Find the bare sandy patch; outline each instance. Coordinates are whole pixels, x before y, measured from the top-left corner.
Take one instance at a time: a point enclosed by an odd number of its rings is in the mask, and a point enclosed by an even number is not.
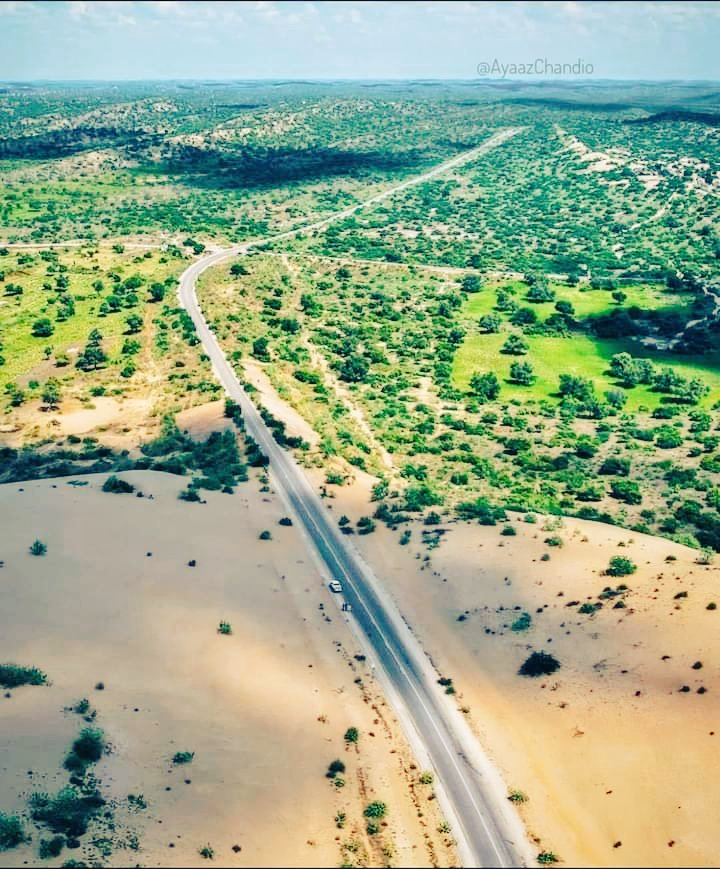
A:
[[[205,506],[178,501],[182,478],[138,470],[122,475],[144,492],[145,498],[101,493],[104,475],[87,476],[75,487],[66,478],[0,486],[1,545],[0,602],[4,625],[0,638],[0,660],[41,667],[50,676],[50,686],[18,688],[0,701],[0,811],[21,812],[32,790],[55,790],[68,781],[61,761],[83,721],[65,708],[87,696],[112,747],[96,768],[104,797],[123,803],[128,794],[143,794],[149,808],[126,819],[140,837],[140,851],[115,850],[107,865],[187,866],[206,865],[197,850],[210,843],[221,866],[334,866],[351,856],[342,845],[358,845],[353,859],[384,866],[388,859],[405,866],[453,865],[455,859],[436,831],[441,820],[427,786],[420,786],[407,747],[364,662],[353,658],[360,650],[295,528],[278,526],[283,510],[275,498],[261,497],[251,481],[232,496],[208,492]],[[375,798],[388,803],[387,827],[368,837],[361,809]],[[0,855],[0,867],[37,861],[38,831],[33,843]],[[345,787],[337,788],[324,774],[335,757],[346,763]],[[180,767],[171,763],[175,751],[195,751],[192,763]],[[31,557],[27,547],[37,537],[48,545],[46,556]],[[357,748],[345,743],[343,735],[350,725],[361,731]],[[231,622],[233,634],[225,637],[216,631],[220,620]],[[62,859],[90,857],[82,850],[64,853]],[[342,830],[334,822],[338,811],[347,815]],[[273,540],[257,540],[264,529],[272,530]]]
[[[192,438],[196,440],[204,440],[213,432],[233,428],[232,420],[224,416],[225,400],[217,400],[182,411],[174,418],[179,431],[186,432]]]
[[[243,363],[246,379],[259,393],[261,404],[277,418],[286,424],[287,434],[301,438],[314,447],[319,443],[319,436],[307,422],[289,403],[282,400],[278,394],[268,376],[260,364],[250,359],[244,359]]]
[[[109,446],[119,448],[132,447],[141,441],[149,439],[155,432],[158,420],[152,415],[156,400],[149,398],[127,398],[120,400],[106,396],[92,398],[92,403],[83,403],[75,399],[63,400],[58,408],[46,408],[39,401],[30,402],[14,410],[9,422],[0,426],[0,443],[12,446],[18,446],[32,440],[61,437],[69,435],[95,435]]]

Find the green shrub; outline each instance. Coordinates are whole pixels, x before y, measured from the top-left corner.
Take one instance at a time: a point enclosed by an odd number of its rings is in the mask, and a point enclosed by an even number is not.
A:
[[[232,627],[230,623],[226,621],[221,621],[218,626],[218,633],[225,635],[232,635]]]
[[[135,487],[126,481],[119,478],[115,475],[110,475],[102,486],[102,491],[108,493],[131,493],[135,491]]]
[[[520,667],[518,674],[527,677],[537,677],[545,675],[550,675],[560,668],[560,662],[552,655],[541,651],[532,653]]]
[[[538,864],[543,865],[550,865],[558,862],[558,858],[559,859],[555,853],[548,851],[543,851],[538,854],[537,859]]]
[[[95,728],[84,728],[74,743],[65,760],[65,768],[73,772],[81,772],[87,766],[100,760],[105,749],[105,737],[102,730]]]
[[[346,730],[344,736],[344,740],[349,743],[357,743],[359,739],[359,730],[355,727],[351,727]]]
[[[215,853],[213,848],[209,844],[199,849],[199,853],[203,858],[208,859],[213,859]]]
[[[611,576],[621,577],[633,574],[637,568],[634,562],[629,558],[622,556],[613,556],[610,560],[606,573]]]
[[[0,811],[0,852],[6,851],[18,846],[30,840],[25,832],[23,825],[19,817],[5,814]]]
[[[7,664],[0,664],[0,687],[7,689],[11,689],[24,685],[30,685],[39,686],[47,683],[47,675],[36,667],[24,667],[9,663]]]
[[[329,764],[328,769],[326,775],[329,778],[333,778],[340,773],[344,773],[346,768],[344,762],[338,759],[336,759]]]
[[[387,807],[385,803],[378,801],[373,801],[364,809],[363,814],[366,818],[377,819],[383,818],[387,812]]]
[[[98,792],[82,793],[72,786],[69,785],[61,789],[53,798],[44,792],[37,792],[31,795],[29,802],[31,817],[38,823],[48,827],[53,832],[75,838],[84,835],[90,822],[98,815],[105,805],[105,801]]]
[[[57,857],[60,855],[65,844],[65,838],[61,834],[60,836],[56,836],[51,839],[41,839],[39,846],[39,855],[41,859],[47,859]]]
[[[508,799],[512,802],[516,804],[522,804],[528,801],[527,795],[523,792],[516,789],[514,789],[509,792]]]
[[[419,783],[424,785],[428,785],[432,784],[434,780],[434,776],[432,772],[428,771],[423,771],[419,777]]]
[[[44,556],[47,552],[47,545],[43,542],[38,539],[36,539],[29,548],[30,554],[37,556]]]
[[[531,614],[524,612],[511,624],[511,630],[515,632],[522,632],[528,630],[531,625],[532,619]]]
[[[358,520],[357,525],[358,533],[361,535],[366,535],[372,533],[376,528],[376,523],[369,517],[362,517]]]
[[[194,758],[194,752],[186,751],[181,751],[175,753],[172,759],[173,763],[178,765],[182,765],[190,763]]]

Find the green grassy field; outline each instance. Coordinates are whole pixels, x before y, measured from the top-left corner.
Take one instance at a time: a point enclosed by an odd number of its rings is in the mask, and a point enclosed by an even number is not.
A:
[[[528,286],[521,280],[495,280],[486,282],[481,291],[469,295],[462,311],[466,316],[476,318],[493,310],[497,290],[506,289],[514,293],[514,298],[518,305],[531,307],[542,320],[553,313],[556,301],[567,301],[573,304],[577,318],[607,314],[618,307],[609,290],[591,289],[586,285],[571,286],[557,281],[548,281],[549,288],[555,291],[555,301],[550,302],[532,303],[524,301]],[[683,314],[689,311],[692,300],[686,296],[670,292],[663,285],[637,284],[620,287],[627,297],[623,303],[624,307],[636,306],[646,310],[671,310]]]
[[[720,399],[720,360],[717,356],[679,357],[659,351],[654,351],[630,340],[599,340],[586,335],[574,335],[570,338],[526,336],[530,349],[526,356],[520,357],[507,355],[500,352],[508,333],[471,335],[466,338],[456,355],[453,366],[453,382],[459,389],[468,390],[472,374],[493,371],[503,383],[501,394],[503,400],[538,400],[557,398],[559,375],[565,373],[592,379],[598,395],[617,386],[613,378],[606,373],[612,356],[623,351],[650,359],[659,367],[669,367],[686,377],[699,377],[712,388],[709,394],[700,404],[709,407]],[[640,384],[628,392],[627,410],[633,411],[643,407],[651,409],[660,404],[663,396]],[[508,382],[510,365],[519,359],[530,361],[537,377],[533,386],[523,386]]]
[[[106,247],[96,253],[70,249],[58,252],[57,263],[68,270],[47,275],[48,265],[37,252],[23,255],[16,253],[0,258],[0,268],[5,274],[5,280],[0,285],[0,337],[5,362],[0,368],[0,389],[31,373],[47,358],[52,359],[63,352],[71,356],[74,349],[81,350],[91,330],[97,328],[103,334],[105,351],[112,357],[118,353],[127,329],[126,318],[129,314],[147,315],[147,286],[154,282],[162,282],[171,274],[178,273],[182,264],[175,260],[163,262],[157,250],[146,257],[136,251],[119,254]],[[139,301],[136,306],[102,316],[100,310],[103,300],[113,289],[112,273],[119,275],[124,279],[132,275],[140,276],[143,282],[137,293]],[[45,282],[53,283],[59,273],[67,276],[69,285],[65,291],[73,300],[76,312],[63,322],[57,319],[59,292],[42,288]],[[54,332],[49,337],[35,337],[32,333],[33,323],[42,318],[50,319]],[[9,284],[22,286],[22,295],[8,295],[7,290]],[[99,292],[92,287],[96,281],[102,281],[103,289]],[[61,368],[58,373],[63,375],[69,370]]]
[[[557,397],[559,375],[565,373],[592,379],[598,395],[618,386],[607,372],[611,358],[615,353],[626,352],[634,356],[651,359],[657,367],[669,367],[686,378],[700,378],[710,386],[710,392],[700,404],[708,408],[720,399],[720,355],[684,356],[650,348],[633,339],[600,339],[584,332],[573,332],[568,338],[528,334],[524,337],[530,347],[527,356],[513,356],[502,353],[501,349],[510,334],[521,334],[520,330],[505,321],[499,333],[477,334],[477,320],[494,309],[497,290],[505,290],[512,294],[517,306],[531,308],[542,321],[554,312],[556,301],[567,301],[574,305],[576,319],[608,314],[618,307],[609,291],[569,285],[551,281],[548,286],[555,291],[555,301],[534,303],[526,302],[527,285],[521,280],[488,280],[481,291],[468,295],[461,311],[469,332],[454,358],[452,380],[457,388],[467,392],[472,376],[477,373],[494,372],[503,382],[501,398],[505,400],[535,401]],[[680,314],[686,322],[690,317],[691,299],[686,295],[669,292],[663,285],[639,284],[622,287],[626,297],[623,307],[637,306],[645,311],[658,310]],[[647,386],[639,385],[628,392],[627,410],[632,411],[645,407],[652,409],[662,402],[662,396]],[[509,381],[511,363],[520,360],[531,362],[537,379],[531,386],[523,386]]]

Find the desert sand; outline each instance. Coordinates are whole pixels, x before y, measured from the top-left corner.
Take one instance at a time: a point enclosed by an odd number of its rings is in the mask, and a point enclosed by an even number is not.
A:
[[[33,790],[55,791],[69,780],[61,762],[84,722],[67,708],[86,696],[112,749],[95,766],[104,797],[117,802],[118,840],[131,830],[139,836],[140,851],[116,849],[106,865],[185,866],[206,864],[198,850],[209,843],[222,866],[334,866],[344,861],[410,866],[453,865],[455,857],[437,828],[442,820],[429,785],[420,785],[408,748],[364,663],[353,658],[361,651],[296,528],[277,525],[284,511],[276,497],[260,495],[256,478],[240,485],[233,496],[207,492],[207,504],[189,504],[176,499],[186,480],[165,474],[137,471],[121,475],[144,492],[145,498],[101,492],[105,475],[89,475],[76,487],[67,478],[1,485],[0,661],[42,668],[51,684],[16,688],[0,699],[0,811],[20,814]],[[0,855],[0,866],[40,863],[36,849],[43,832],[32,828],[33,842]],[[366,836],[362,808],[375,798],[388,803],[387,823],[376,836]],[[335,757],[346,762],[345,787],[337,788],[324,774]],[[42,863],[56,866],[69,858],[91,860],[98,853],[83,848]],[[142,793],[148,805],[144,812],[127,812],[126,795]],[[195,751],[193,762],[179,767],[171,762],[175,751]],[[47,543],[47,555],[34,557],[27,549],[36,537]],[[361,731],[357,747],[345,745],[344,732],[353,725]],[[179,421],[190,429],[208,421],[191,415]],[[217,633],[220,620],[232,623],[231,636]],[[334,823],[338,811],[348,816],[343,830]],[[264,528],[272,531],[272,541],[257,540]]]
[[[573,866],[714,866],[720,855],[720,829],[716,823],[720,792],[716,761],[720,736],[719,613],[706,607],[720,598],[720,567],[696,564],[697,552],[674,543],[598,523],[565,519],[560,527],[527,524],[517,514],[510,520],[518,535],[502,536],[501,528],[446,521],[439,548],[429,551],[421,541],[422,531],[433,530],[415,521],[408,546],[397,545],[400,532],[384,529],[354,541],[389,588],[441,674],[453,679],[459,704],[510,788],[522,791],[529,800],[519,808],[537,845]],[[552,653],[562,665],[551,677],[524,678],[516,671],[534,649]],[[371,512],[364,497],[340,490],[332,509],[356,516]],[[621,578],[602,575],[612,555],[628,555],[638,566],[636,574]],[[603,608],[591,615],[578,613],[581,603],[597,601],[601,591],[624,583],[630,588],[626,594],[603,600]],[[528,631],[513,631],[510,626],[523,611],[532,615]],[[547,537],[560,537],[562,547],[545,545]],[[626,608],[613,607],[622,598]]]

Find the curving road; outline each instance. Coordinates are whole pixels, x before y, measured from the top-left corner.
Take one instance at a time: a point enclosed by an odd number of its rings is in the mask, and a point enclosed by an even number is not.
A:
[[[464,866],[505,867],[525,865],[533,859],[521,824],[506,800],[506,789],[455,705],[436,684],[436,673],[392,600],[354,547],[340,534],[308,480],[291,455],[278,446],[237,377],[202,314],[195,291],[197,278],[212,265],[246,252],[257,245],[316,229],[471,160],[522,130],[515,128],[496,134],[480,146],[344,211],[315,223],[268,238],[216,251],[193,263],[180,277],[179,300],[192,318],[203,347],[212,362],[216,376],[228,394],[241,408],[247,431],[270,459],[270,468],[276,486],[330,574],[342,582],[345,600],[352,606],[349,620],[366,650],[394,710],[399,717],[419,762],[435,771],[437,796],[452,828]]]

